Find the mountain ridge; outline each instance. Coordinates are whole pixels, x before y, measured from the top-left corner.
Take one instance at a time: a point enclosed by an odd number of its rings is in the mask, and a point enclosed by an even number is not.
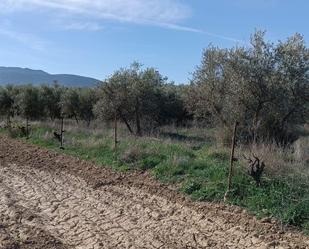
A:
[[[92,87],[96,85],[100,80],[93,78],[79,75],[71,74],[51,74],[46,72],[42,70],[37,70],[28,68],[16,67],[8,67],[0,66],[0,85],[12,84],[16,85],[31,84],[36,85],[47,84],[51,84],[57,81],[61,85],[72,87]]]

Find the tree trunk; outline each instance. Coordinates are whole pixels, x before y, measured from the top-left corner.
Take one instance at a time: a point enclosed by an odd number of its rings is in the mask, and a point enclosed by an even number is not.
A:
[[[130,133],[133,134],[134,134],[133,130],[125,117],[121,115],[122,116],[120,116],[123,121],[127,127]]]
[[[114,152],[117,153],[118,137],[118,128],[117,124],[118,122],[117,118],[117,114],[115,114],[114,121]]]
[[[285,122],[286,122],[293,113],[297,110],[297,106],[296,106],[293,108],[281,119],[280,124],[280,128],[283,129],[284,127]]]
[[[140,108],[139,108],[140,106],[138,98],[136,98],[135,116],[136,122],[136,135],[138,136],[142,136],[142,133],[140,119]]]
[[[252,134],[251,134],[253,141],[253,142],[257,142],[257,138],[258,122],[263,103],[261,102],[259,102],[258,106],[255,112],[253,122],[251,129]]]
[[[29,119],[27,116],[26,121],[26,139],[29,139]]]
[[[8,114],[7,119],[7,127],[10,128],[11,127],[11,123],[10,114]]]
[[[64,149],[63,142],[64,144],[64,119],[62,116],[61,121],[61,132],[60,130],[61,138],[60,145],[60,149]]]
[[[75,118],[77,124],[79,124],[79,121],[76,114],[74,114],[74,118]]]
[[[228,185],[227,190],[224,197],[224,201],[227,201],[227,199],[232,187],[232,181],[234,168],[233,170],[235,158],[234,156],[236,141],[236,135],[238,123],[237,120],[234,125],[234,128],[232,140],[232,144],[230,158],[230,163],[228,179]]]

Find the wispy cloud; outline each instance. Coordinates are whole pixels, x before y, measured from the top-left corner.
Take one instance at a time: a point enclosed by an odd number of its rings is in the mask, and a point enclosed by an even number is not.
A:
[[[244,40],[238,39],[236,38],[223,35],[210,32],[206,31],[200,31],[205,34],[213,37],[216,38],[228,41],[239,44],[248,45],[249,45],[249,42]]]
[[[216,38],[217,38],[229,41],[236,43],[243,44],[247,44],[247,42],[243,40],[237,39],[235,38],[222,35],[206,31],[201,29],[197,29],[189,27],[179,25],[175,24],[164,23],[160,24],[163,27],[169,28],[177,30],[191,32],[203,34]]]
[[[62,28],[65,30],[69,30],[86,31],[98,31],[103,29],[103,28],[99,23],[93,22],[68,22],[70,23],[66,23],[62,24]]]
[[[87,18],[100,20],[101,19],[118,21],[119,22],[126,22],[138,24],[156,26],[181,31],[198,33],[225,40],[237,43],[243,43],[245,42],[235,38],[209,32],[180,24],[181,23],[192,15],[192,11],[190,7],[182,3],[178,0],[0,0],[0,12],[21,11],[27,11],[35,9],[53,10],[57,10],[57,14],[61,13],[63,14],[67,13],[71,16],[77,15],[85,19],[85,21],[72,22],[63,23],[62,28],[69,30],[84,30],[97,31],[102,29],[99,23],[87,21]]]
[[[46,41],[32,34],[28,33],[19,32],[14,30],[13,29],[8,21],[3,21],[5,22],[0,23],[0,36],[1,36],[5,37],[22,44],[35,50],[39,50],[41,51],[46,49],[47,43]]]
[[[181,4],[176,0],[97,0],[2,0],[0,4],[1,9],[7,11],[22,10],[40,7],[41,8],[51,8],[69,12],[77,13],[93,17],[111,19],[122,21],[126,21],[138,23],[150,22],[159,23],[163,22],[174,23],[184,19],[191,15],[191,9],[186,5]]]

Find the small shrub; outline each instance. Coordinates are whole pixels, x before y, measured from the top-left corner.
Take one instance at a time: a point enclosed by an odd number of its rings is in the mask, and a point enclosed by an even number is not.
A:
[[[223,182],[212,182],[214,183],[209,183],[205,186],[198,190],[193,193],[192,194],[193,199],[195,199],[201,201],[222,201],[226,190],[226,184]]]
[[[233,135],[232,130],[229,129],[225,127],[223,127],[215,130],[215,133],[214,133],[217,144],[222,146],[225,147],[229,147],[231,145],[232,141],[232,137]]]
[[[302,137],[297,140],[293,145],[295,159],[299,161],[303,161],[305,165],[306,164],[309,165],[309,136],[305,137]]]
[[[46,131],[44,135],[43,134],[42,139],[47,140],[49,140],[54,139],[53,135],[51,135],[53,134],[48,131]]]
[[[162,161],[162,157],[156,156],[150,156],[145,158],[144,158],[141,163],[140,168],[141,169],[143,170],[147,170],[155,167]]]
[[[26,131],[24,127],[20,126],[21,127],[17,126],[19,127],[12,127],[8,129],[8,133],[11,138],[17,138],[26,137]]]
[[[12,138],[15,138],[20,137],[20,131],[18,129],[14,128],[10,128],[8,131],[8,135]]]
[[[201,183],[196,181],[197,180],[190,180],[188,181],[183,185],[181,189],[184,193],[189,194],[191,194],[196,191],[200,190],[201,186]]]
[[[241,145],[237,150],[237,158],[241,159],[242,166],[247,166],[247,161],[244,159],[253,153],[263,161],[267,167],[265,169],[265,174],[270,177],[274,177],[292,175],[299,174],[302,169],[303,171],[301,174],[307,173],[303,170],[305,162],[296,160],[292,148],[279,146],[275,143],[263,143],[257,144],[256,143],[249,145]]]
[[[229,156],[227,152],[225,151],[211,151],[210,153],[209,151],[209,156],[212,160],[213,159],[221,161],[225,161],[229,160]]]
[[[288,207],[283,214],[283,219],[282,219],[285,223],[297,226],[304,224],[305,222],[309,222],[309,200],[305,200],[295,204]]]
[[[309,221],[305,222],[302,226],[303,232],[304,230],[305,235],[309,236]]]
[[[135,163],[139,160],[144,156],[144,152],[138,147],[137,146],[133,146],[125,151],[122,155],[120,160],[125,163],[131,163],[129,164]]]

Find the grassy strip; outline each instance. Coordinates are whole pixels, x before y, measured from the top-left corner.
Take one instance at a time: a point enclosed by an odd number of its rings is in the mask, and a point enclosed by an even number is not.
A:
[[[203,201],[222,201],[226,188],[226,182],[229,156],[226,151],[213,148],[211,143],[202,142],[198,144],[187,143],[184,139],[180,141],[165,139],[138,138],[127,136],[122,138],[117,153],[114,153],[112,146],[113,142],[112,136],[97,134],[90,132],[77,132],[71,131],[65,133],[66,143],[66,149],[62,152],[88,160],[92,160],[101,165],[107,165],[116,170],[128,170],[132,169],[145,170],[150,170],[154,176],[162,182],[174,184],[179,187],[180,191],[191,196],[194,200]],[[309,234],[309,187],[307,182],[302,181],[300,177],[263,177],[263,187],[257,187],[238,162],[233,180],[233,190],[229,202],[247,209],[259,217],[270,216],[277,218],[284,223],[297,226]],[[59,150],[59,143],[51,137],[52,128],[33,127],[31,138],[27,141],[42,147]]]

